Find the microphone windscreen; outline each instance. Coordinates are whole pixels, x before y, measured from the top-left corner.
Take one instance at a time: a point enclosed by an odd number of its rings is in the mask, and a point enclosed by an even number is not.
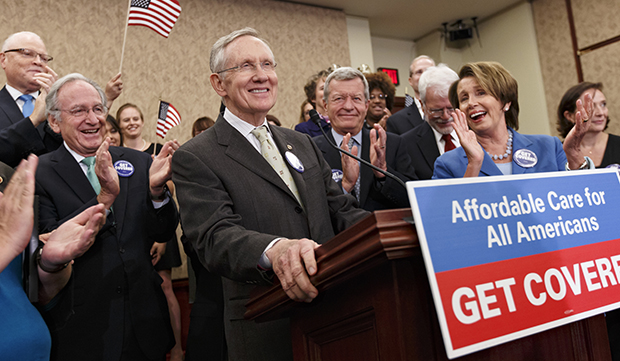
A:
[[[313,123],[320,127],[320,123],[321,119],[318,113],[315,109],[313,109],[309,111],[310,119]]]

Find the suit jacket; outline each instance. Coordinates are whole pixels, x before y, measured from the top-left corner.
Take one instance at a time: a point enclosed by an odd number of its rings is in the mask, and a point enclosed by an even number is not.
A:
[[[559,171],[565,170],[565,166],[567,159],[563,149],[562,144],[558,138],[545,135],[522,135],[511,129],[513,133],[513,154],[520,149],[527,149],[533,152],[537,156],[537,161],[533,167],[525,168],[516,163],[514,157],[512,163],[512,174],[518,174],[542,172]],[[466,154],[462,147],[460,147],[445,153],[436,160],[433,178],[460,178],[464,176],[468,162]],[[480,171],[480,176],[488,176],[503,175],[499,169],[488,154],[486,154]]]
[[[416,174],[419,179],[423,180],[432,178],[435,160],[440,156],[440,154],[433,130],[428,122],[424,122],[424,123],[409,131],[401,135],[401,140],[407,147],[407,151],[411,159]]]
[[[386,128],[387,132],[394,133],[400,135],[410,130],[423,123],[424,123],[424,119],[422,118],[418,109],[415,103],[395,113],[387,119]]]
[[[5,87],[0,90],[0,161],[4,162],[13,167],[17,166],[22,159],[27,157],[31,153],[39,155],[55,150],[62,144],[62,137],[53,132],[46,121],[36,128],[33,125],[29,117],[24,118],[22,113],[18,106]]]
[[[139,348],[151,359],[164,356],[174,343],[171,331],[167,303],[161,287],[161,279],[152,266],[149,251],[153,240],[164,243],[174,235],[178,221],[178,215],[173,200],[156,211],[151,203],[148,183],[151,160],[148,154],[125,148],[110,147],[113,163],[122,158],[134,166],[134,173],[127,177],[119,176],[120,191],[104,224],[91,248],[82,256],[74,260],[72,279],[62,292],[50,303],[54,306],[44,315],[52,336],[52,360],[118,360],[123,349],[124,330],[132,329],[138,344],[125,344],[134,349]],[[97,203],[96,194],[79,165],[63,145],[54,152],[41,156],[37,172],[37,193],[40,197],[39,227],[42,233],[50,231],[87,208]]]
[[[270,127],[273,138],[281,154],[288,152],[295,155],[303,165],[303,172],[296,170],[287,163],[303,203],[303,208],[284,182],[256,149],[220,115],[214,126],[189,141],[176,151],[173,160],[173,179],[176,186],[184,234],[193,245],[201,261],[209,271],[223,276],[226,328],[226,337],[230,360],[292,360],[290,330],[287,320],[259,323],[242,320],[250,290],[257,284],[272,284],[268,272],[261,271],[257,265],[264,250],[271,241],[279,237],[297,239],[305,237],[323,243],[365,216],[367,212],[357,208],[355,199],[343,193],[331,177],[330,169],[308,135],[280,127]]]
[[[379,181],[375,178],[372,168],[360,164],[361,177],[360,182],[360,206],[369,211],[409,207],[409,200],[406,189],[393,179],[386,177],[383,181]],[[413,168],[405,145],[396,134],[387,133],[386,154],[387,170],[405,182],[418,179]],[[330,146],[324,136],[312,138],[322,152],[325,159],[332,169],[342,170],[341,157],[340,152]],[[362,151],[361,158],[370,162],[369,152],[370,146],[370,132],[368,128],[362,127]],[[327,134],[331,142],[335,142],[331,132]]]

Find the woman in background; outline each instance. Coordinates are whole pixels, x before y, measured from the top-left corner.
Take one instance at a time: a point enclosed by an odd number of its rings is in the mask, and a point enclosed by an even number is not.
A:
[[[106,127],[107,133],[106,137],[108,137],[111,139],[110,146],[116,146],[120,147],[123,143],[123,137],[118,123],[114,117],[108,114],[106,118]]]
[[[180,307],[172,286],[171,271],[172,268],[181,266],[181,259],[176,236],[166,243],[160,243],[154,242],[150,250],[153,264],[163,281],[162,288],[166,297],[168,304],[172,328],[174,333],[176,343],[170,352],[170,361],[179,361],[183,359],[183,353],[181,339],[181,314]],[[118,108],[116,120],[118,120],[123,138],[123,146],[154,155],[158,154],[163,146],[161,144],[148,142],[142,137],[142,132],[144,124],[144,118],[140,109],[134,104],[127,103]],[[169,181],[167,185],[172,195],[175,189],[171,180]]]
[[[575,125],[576,102],[579,98],[584,103],[586,94],[591,95],[594,105],[593,113],[590,122],[590,126],[581,143],[581,148],[584,154],[591,158],[594,164],[598,168],[604,168],[611,165],[619,167],[620,161],[620,137],[606,132],[609,122],[607,103],[606,97],[602,91],[603,87],[602,83],[582,82],[568,89],[562,98],[557,110],[557,129],[564,139]]]
[[[391,111],[394,103],[395,91],[395,87],[390,78],[385,72],[377,72],[376,73],[364,74],[368,82],[369,88],[369,105],[366,117],[366,126],[372,128],[374,124],[378,124],[385,129],[387,120],[392,114]]]

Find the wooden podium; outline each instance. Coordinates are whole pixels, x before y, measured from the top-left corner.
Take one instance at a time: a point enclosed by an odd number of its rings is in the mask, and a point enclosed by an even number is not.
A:
[[[414,226],[404,220],[411,217],[411,209],[386,211],[377,211],[332,239],[317,250],[318,273],[311,280],[319,291],[319,296],[310,304],[297,303],[290,300],[279,284],[269,288],[257,288],[247,306],[246,318],[259,322],[289,316],[295,361],[398,360],[447,360],[425,268]],[[458,358],[458,360],[490,360],[513,361],[556,360],[560,361],[583,360],[599,361],[611,360],[604,317],[600,315]]]

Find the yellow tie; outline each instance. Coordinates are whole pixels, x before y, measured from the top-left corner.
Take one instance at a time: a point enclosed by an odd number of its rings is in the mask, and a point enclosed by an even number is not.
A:
[[[261,147],[261,153],[267,161],[281,178],[295,196],[299,204],[303,206],[295,183],[288,168],[284,162],[280,153],[276,146],[272,144],[271,140],[267,136],[267,129],[265,126],[261,126],[251,131],[252,134],[260,141]]]

